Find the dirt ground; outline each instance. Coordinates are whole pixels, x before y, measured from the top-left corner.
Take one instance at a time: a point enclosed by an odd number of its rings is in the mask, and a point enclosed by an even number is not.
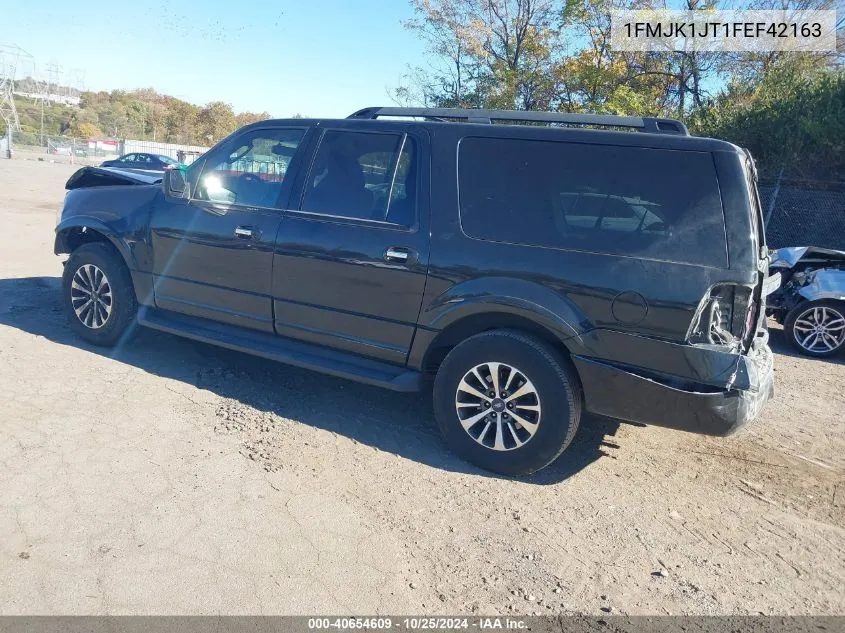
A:
[[[444,448],[434,427],[429,394],[395,394],[144,330],[118,349],[93,349],[71,334],[59,309],[60,259],[52,254],[53,225],[72,166],[18,159],[0,165],[0,614],[318,614],[331,613],[844,614],[845,606],[845,363],[840,360],[810,360],[792,355],[775,330],[777,395],[751,428],[727,440],[585,417],[574,445],[553,466],[524,481],[492,476],[461,462]]]

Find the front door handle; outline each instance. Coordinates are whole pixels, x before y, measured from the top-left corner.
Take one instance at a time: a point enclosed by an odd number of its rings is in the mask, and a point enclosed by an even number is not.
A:
[[[251,227],[239,226],[235,228],[234,233],[235,237],[243,239],[252,239],[254,235],[254,231]]]
[[[410,249],[401,247],[390,247],[385,250],[384,257],[385,261],[404,263],[410,263],[413,259],[414,252]]]

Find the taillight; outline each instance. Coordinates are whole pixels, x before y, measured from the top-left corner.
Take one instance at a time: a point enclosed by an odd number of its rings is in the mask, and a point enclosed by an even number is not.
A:
[[[692,343],[705,343],[738,347],[744,341],[748,339],[754,325],[755,311],[752,299],[753,293],[752,288],[730,284],[722,284],[714,287],[708,295],[703,298],[692,324],[688,338]]]

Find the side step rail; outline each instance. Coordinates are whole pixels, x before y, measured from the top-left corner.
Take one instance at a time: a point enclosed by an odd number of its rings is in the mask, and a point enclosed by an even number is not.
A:
[[[138,322],[142,326],[194,340],[262,357],[287,364],[400,392],[414,392],[422,389],[423,381],[422,374],[409,369],[306,343],[195,317],[187,317],[174,313],[146,307],[139,307]]]

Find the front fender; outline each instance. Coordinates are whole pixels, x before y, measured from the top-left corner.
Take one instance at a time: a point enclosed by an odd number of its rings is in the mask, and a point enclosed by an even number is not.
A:
[[[75,230],[94,231],[103,235],[119,252],[130,269],[136,269],[133,253],[129,245],[125,240],[118,236],[117,232],[100,219],[94,217],[82,215],[74,215],[60,221],[55,230],[56,234],[54,245],[54,251],[55,255],[71,253],[71,248],[67,241],[68,236]]]
[[[522,279],[506,277],[488,277],[473,279],[453,286],[429,303],[420,316],[420,325],[431,330],[442,331],[463,318],[484,313],[501,312],[527,318],[553,332],[562,341],[579,337],[590,328],[589,322],[577,306],[562,295],[544,286]]]

